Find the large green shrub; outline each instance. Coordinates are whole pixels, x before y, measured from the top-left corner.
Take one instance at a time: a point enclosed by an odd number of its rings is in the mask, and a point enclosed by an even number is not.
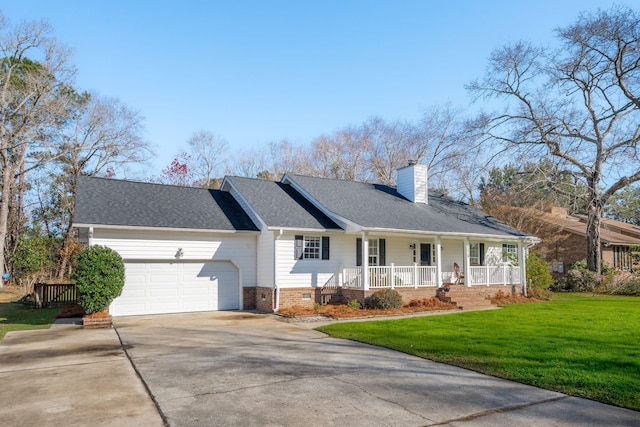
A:
[[[527,258],[526,267],[527,285],[528,295],[535,298],[542,299],[549,299],[552,295],[551,291],[549,291],[549,287],[553,284],[553,279],[549,271],[548,263],[535,252],[530,252]]]
[[[373,293],[370,297],[368,303],[368,307],[374,309],[400,309],[402,306],[402,299],[400,295],[397,291],[390,289],[383,289]]]
[[[124,263],[119,254],[111,249],[103,246],[91,246],[82,251],[76,258],[77,265],[72,277],[77,286],[79,304],[89,313],[99,312],[106,309],[114,299],[121,294],[124,284]]]

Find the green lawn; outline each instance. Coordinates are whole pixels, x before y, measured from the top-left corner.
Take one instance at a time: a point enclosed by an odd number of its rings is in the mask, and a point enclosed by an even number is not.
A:
[[[487,374],[640,411],[640,297],[615,297],[574,294],[555,295],[554,301],[507,306],[499,310],[470,312],[395,320],[332,324],[318,329],[333,336],[359,341],[390,348],[436,361],[467,368]]]
[[[5,334],[10,331],[37,329],[44,329],[49,328],[55,319],[55,315],[61,310],[58,308],[34,309],[31,307],[16,303],[5,302],[0,304],[0,339],[4,338]]]

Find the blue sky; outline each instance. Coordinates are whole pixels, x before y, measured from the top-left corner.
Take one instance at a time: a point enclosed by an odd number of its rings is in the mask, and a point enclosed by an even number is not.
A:
[[[57,38],[75,51],[73,62],[78,67],[77,87],[120,99],[146,117],[146,136],[157,152],[151,168],[157,173],[186,145],[186,141],[196,130],[208,130],[228,140],[231,153],[287,138],[302,145],[319,136],[349,125],[358,125],[374,114],[389,120],[417,120],[427,107],[446,103],[466,107],[470,103],[463,85],[483,74],[491,50],[509,42],[524,39],[545,44],[552,42],[552,29],[572,23],[581,11],[609,8],[614,2],[593,0],[483,1],[331,1],[167,1],[7,0],[0,2],[0,9],[13,24],[21,20],[47,19],[53,26]]]

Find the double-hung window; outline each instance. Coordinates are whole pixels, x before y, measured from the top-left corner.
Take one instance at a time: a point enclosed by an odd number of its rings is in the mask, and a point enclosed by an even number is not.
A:
[[[304,242],[303,259],[321,259],[321,240],[319,236],[304,236]]]
[[[613,266],[618,269],[625,270],[631,270],[631,252],[629,247],[617,246],[613,246]]]
[[[505,262],[517,263],[518,259],[517,249],[517,245],[513,244],[503,244],[502,247],[502,261]]]
[[[484,243],[471,242],[469,245],[470,249],[470,266],[480,266],[484,265]]]
[[[295,238],[294,259],[315,260],[329,260],[329,236],[310,236],[296,235]]]
[[[368,262],[370,266],[378,266],[379,264],[379,250],[378,239],[370,239],[368,249],[369,253]]]

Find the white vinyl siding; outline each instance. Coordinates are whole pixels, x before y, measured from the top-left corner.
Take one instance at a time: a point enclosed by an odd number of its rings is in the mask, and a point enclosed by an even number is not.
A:
[[[172,261],[177,260],[176,256],[178,249],[182,248],[183,254],[182,260],[232,260],[240,269],[242,285],[247,287],[256,286],[256,234],[236,234],[202,233],[163,231],[139,231],[96,229],[91,244],[108,246],[118,252],[125,262],[136,260],[143,260],[152,261],[157,260]]]
[[[257,285],[261,287],[274,287],[274,232],[270,231],[265,231],[258,236],[257,241]]]
[[[275,241],[276,257],[276,282],[278,287],[290,288],[295,287],[320,287],[336,279],[344,267],[355,265],[355,245],[352,236],[330,234],[330,260],[304,259],[295,259],[295,234],[285,234],[277,237]],[[317,236],[325,236],[323,233]],[[347,258],[349,263],[346,263]]]

